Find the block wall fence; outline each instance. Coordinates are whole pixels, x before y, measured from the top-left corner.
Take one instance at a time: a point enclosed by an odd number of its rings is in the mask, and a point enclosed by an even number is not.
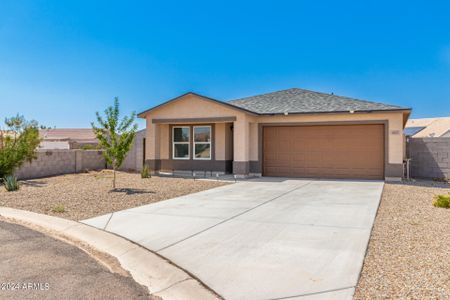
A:
[[[37,159],[33,160],[31,163],[27,162],[18,169],[15,174],[20,179],[25,179],[38,178],[57,175],[75,173],[81,172],[87,170],[97,170],[106,168],[106,164],[101,151],[95,150],[80,150],[48,150],[38,151],[37,155]]]
[[[407,142],[407,157],[411,159],[410,164],[411,169],[410,172],[412,178],[441,179],[450,179],[450,138],[409,138]]]

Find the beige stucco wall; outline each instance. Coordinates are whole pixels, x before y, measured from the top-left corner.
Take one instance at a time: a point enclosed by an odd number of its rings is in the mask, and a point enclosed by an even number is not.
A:
[[[225,132],[225,123],[218,123],[216,124],[215,125],[215,130],[214,135],[215,133],[214,141],[215,139],[215,145],[213,145],[215,153],[215,159],[218,160],[225,160],[225,151],[226,147]]]
[[[150,160],[159,159],[159,144],[157,148],[157,142],[156,142],[159,137],[159,126],[156,126],[158,125],[152,123],[151,120],[147,119],[146,126],[146,148],[145,146],[146,153],[145,155],[146,159],[152,159]]]
[[[250,138],[249,136],[250,142],[250,160],[253,161],[257,161],[258,159],[258,149],[259,127],[258,123],[254,122],[253,122],[251,123],[250,124]],[[256,148],[255,146],[256,144]]]
[[[234,161],[239,162],[245,162],[249,161],[250,155],[250,140],[249,136],[250,132],[250,119],[247,115],[243,115],[238,117],[234,124],[233,136],[234,144]]]
[[[146,115],[147,123],[147,151],[146,158],[151,159],[168,159],[170,143],[169,138],[169,125],[153,124],[151,119],[172,119],[230,117],[236,117],[232,136],[234,161],[241,162],[256,161],[260,159],[258,153],[259,123],[312,123],[333,122],[388,121],[388,164],[400,164],[403,160],[404,150],[403,127],[403,112],[369,113],[354,113],[295,115],[257,116],[193,95],[187,95],[167,105],[154,109]],[[215,155],[217,160],[231,159],[231,154],[225,150],[230,144],[230,137],[225,132],[226,124],[216,122],[216,133]],[[160,143],[155,145],[155,139]]]
[[[233,123],[226,123],[225,126],[225,160],[232,160],[233,158],[233,131],[232,126],[233,128]]]
[[[169,159],[170,152],[169,151],[170,143],[169,138],[170,140],[170,128],[169,124],[162,124],[158,125],[160,128],[160,159]]]

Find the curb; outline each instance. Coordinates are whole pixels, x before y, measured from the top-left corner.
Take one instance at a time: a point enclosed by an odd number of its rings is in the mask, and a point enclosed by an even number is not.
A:
[[[83,243],[96,250],[107,254],[117,259],[123,269],[129,272],[133,279],[140,284],[146,286],[151,294],[166,299],[221,299],[215,294],[206,288],[198,281],[187,273],[166,260],[148,250],[141,247],[125,239],[115,235],[87,225],[74,221],[27,211],[4,207],[0,207],[0,216],[27,225],[35,226],[41,228],[46,231],[61,236],[65,238]]]

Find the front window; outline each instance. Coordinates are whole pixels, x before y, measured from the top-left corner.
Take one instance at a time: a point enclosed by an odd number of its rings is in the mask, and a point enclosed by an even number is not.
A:
[[[189,159],[190,155],[190,128],[188,127],[173,127],[173,159]]]
[[[211,160],[211,126],[194,126],[193,131],[194,159],[201,160]]]

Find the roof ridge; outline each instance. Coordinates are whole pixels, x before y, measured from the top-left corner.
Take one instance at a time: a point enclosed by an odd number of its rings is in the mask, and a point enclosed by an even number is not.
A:
[[[373,104],[389,105],[390,107],[404,108],[398,105],[387,104],[383,102],[375,101],[364,99],[355,98],[351,97],[338,95],[333,93],[328,93],[316,91],[308,89],[294,87],[294,88],[285,89],[261,94],[239,98],[226,101],[231,103],[235,101],[246,100],[244,99],[262,96],[266,96],[272,94],[294,90],[304,91],[306,92],[323,95],[336,97],[354,101],[358,101]]]
[[[58,128],[50,128],[38,129],[41,130],[93,130],[93,129],[88,127],[80,128],[73,128],[65,127],[67,128],[62,128],[56,127]]]
[[[245,108],[254,111],[259,114],[294,113],[326,112],[353,111],[370,111],[407,110],[411,110],[409,108],[377,101],[373,101],[337,95],[333,93],[328,93],[320,92],[299,88],[288,89],[235,99],[227,102],[231,105]]]
[[[268,92],[260,94],[248,96],[234,99],[230,100],[227,100],[227,102],[231,102],[241,100],[245,100],[243,99],[249,98],[261,96],[264,96],[281,92],[283,92],[291,90],[302,90],[299,88],[287,88],[289,89],[285,89],[276,91]]]
[[[364,99],[360,99],[346,96],[342,96],[337,94],[332,93],[328,93],[316,91],[311,90],[307,89],[300,88],[296,88],[296,89],[305,91],[313,93],[318,94],[329,96],[333,96],[337,97],[342,98],[359,101],[369,103],[385,104],[385,103],[368,100]],[[391,106],[395,106],[396,105],[392,105],[388,104]]]

